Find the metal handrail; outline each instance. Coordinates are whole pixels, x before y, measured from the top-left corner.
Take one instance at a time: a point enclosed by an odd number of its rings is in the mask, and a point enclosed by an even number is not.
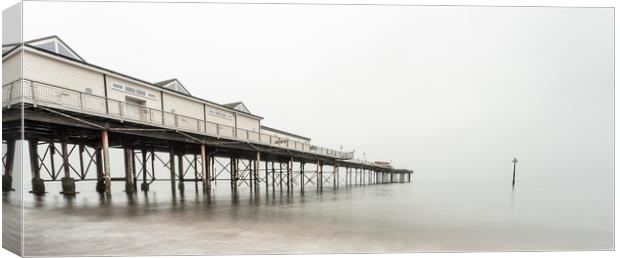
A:
[[[20,79],[3,85],[3,93],[2,103],[3,107],[10,105],[12,101],[24,101],[29,100],[36,104],[42,104],[65,109],[89,112],[113,117],[122,120],[132,121],[149,125],[155,125],[188,132],[202,134],[211,136],[260,144],[293,150],[301,152],[343,159],[353,159],[353,153],[332,150],[302,142],[279,138],[275,136],[199,119],[125,102],[79,91],[32,80]]]

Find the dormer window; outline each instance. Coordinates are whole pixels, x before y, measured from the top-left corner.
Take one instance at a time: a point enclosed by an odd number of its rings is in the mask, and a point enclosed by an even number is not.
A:
[[[169,89],[182,94],[187,95],[191,95],[183,85],[176,79],[169,79],[171,80],[167,80],[155,83],[155,84],[167,89]]]
[[[27,42],[26,43],[37,48],[41,49],[61,55],[75,60],[84,61],[80,56],[69,48],[63,41],[53,35],[52,37],[50,37],[39,39]]]

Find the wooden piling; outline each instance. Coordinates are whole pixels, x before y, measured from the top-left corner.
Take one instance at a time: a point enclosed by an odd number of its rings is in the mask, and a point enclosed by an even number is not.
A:
[[[5,165],[5,169],[4,173],[2,177],[2,191],[5,192],[15,190],[12,188],[13,170],[14,165],[16,140],[14,139],[7,139],[7,149]]]
[[[210,181],[210,174],[209,163],[206,155],[206,146],[205,144],[201,144],[200,148],[201,154],[201,159],[203,167],[203,192],[207,192],[210,191],[211,187]]]
[[[199,180],[198,175],[198,159],[196,154],[193,154],[193,160],[194,176],[194,180],[196,192],[197,192],[199,188],[198,185]]]
[[[143,149],[141,150],[142,158],[142,170],[141,168],[142,178],[141,191],[148,192],[149,190],[149,185],[147,181],[147,150]]]
[[[177,151],[178,161],[178,178],[179,176],[178,188],[181,193],[184,191],[184,171],[185,173],[184,166],[184,157],[185,153],[181,150],[179,151]]]
[[[300,186],[301,192],[304,192],[305,186],[305,162],[300,162]]]
[[[61,180],[62,192],[60,193],[67,195],[74,195],[76,194],[75,187],[75,182],[73,178],[71,178],[70,171],[69,156],[67,144],[66,142],[62,142],[61,144],[62,150],[63,166],[64,176]]]
[[[292,156],[291,155],[287,168],[287,180],[289,185],[290,185],[289,187],[292,192],[293,189],[294,181],[293,172],[294,160]]]
[[[109,149],[109,145],[108,132],[104,130],[101,135],[102,146],[103,156],[105,184],[105,191],[107,196],[110,197],[111,195],[111,181],[110,168]]]
[[[265,161],[265,188],[268,192],[269,186],[269,176],[268,161]]]
[[[132,148],[131,150],[132,168],[132,176],[133,180],[132,181],[134,189],[134,192],[137,191],[137,171],[136,167],[137,163],[136,160],[135,149]]]
[[[95,151],[95,157],[97,181],[96,186],[96,191],[99,193],[104,193],[106,189],[105,184],[104,171],[104,167],[102,155],[102,148],[96,148]]]
[[[129,146],[124,146],[124,150],[125,174],[125,192],[128,193],[133,193],[135,189],[134,184],[133,167],[134,169],[133,162],[133,158],[132,149],[129,148]]]
[[[256,157],[254,171],[254,177],[255,183],[254,185],[257,191],[259,190],[259,174],[260,168],[261,156],[259,151],[256,152]]]
[[[38,139],[28,140],[29,146],[29,150],[30,162],[32,177],[32,193],[39,195],[45,194],[45,188],[44,181],[40,177],[40,169],[38,155]]]
[[[169,152],[169,168],[170,172],[171,190],[173,195],[177,194],[176,193],[176,184],[175,165],[175,151],[173,147],[171,146],[170,145]]]
[[[282,180],[283,182],[282,174],[283,170],[282,169],[282,164],[283,163],[279,162],[279,182],[280,190],[282,190]]]
[[[275,176],[276,172],[275,174],[275,168],[273,160],[271,163],[272,173],[271,172],[272,176],[272,191],[275,191],[276,185]]]

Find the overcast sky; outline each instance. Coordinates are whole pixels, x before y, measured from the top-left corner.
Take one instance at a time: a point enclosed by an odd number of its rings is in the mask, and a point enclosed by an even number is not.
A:
[[[177,77],[193,95],[221,103],[243,101],[252,113],[265,117],[262,124],[310,137],[314,144],[337,149],[354,150],[359,158],[365,151],[367,159],[392,161],[398,167],[415,169],[420,179],[503,179],[511,177],[512,161],[515,156],[521,161],[518,166],[521,180],[559,178],[613,180],[613,9],[592,8],[433,7],[270,5],[161,4],[127,3],[53,3],[25,2],[24,40],[57,34],[88,62],[153,82]]]

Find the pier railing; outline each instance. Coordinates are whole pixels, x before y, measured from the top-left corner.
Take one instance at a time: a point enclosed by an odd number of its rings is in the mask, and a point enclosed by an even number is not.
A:
[[[3,107],[23,102],[105,117],[117,119],[121,121],[129,121],[147,125],[161,127],[226,139],[271,146],[295,151],[348,160],[353,158],[353,152],[342,152],[288,139],[276,137],[271,135],[211,122],[160,110],[133,104],[91,94],[30,80],[19,80],[2,86],[2,103]]]

